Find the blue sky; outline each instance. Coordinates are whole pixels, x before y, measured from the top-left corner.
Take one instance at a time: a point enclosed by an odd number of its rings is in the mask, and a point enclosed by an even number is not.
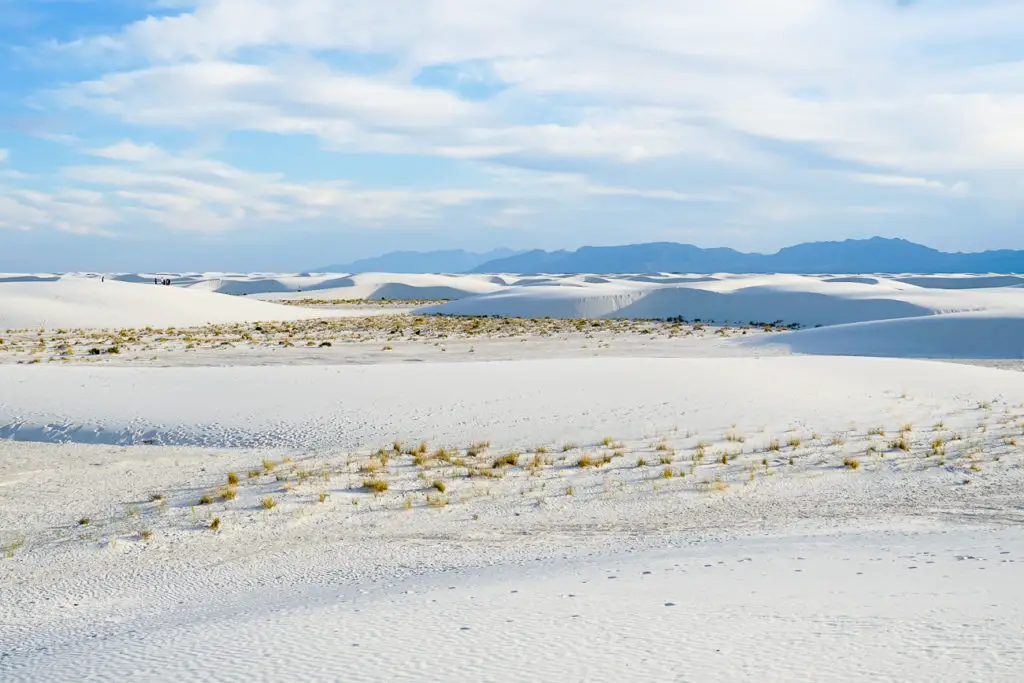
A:
[[[1024,40],[1024,4],[1016,0],[717,0],[591,0],[474,2],[445,0],[0,0],[0,270],[296,270],[398,249],[563,247],[663,240],[764,251],[801,241],[899,235],[944,249],[1024,248]]]

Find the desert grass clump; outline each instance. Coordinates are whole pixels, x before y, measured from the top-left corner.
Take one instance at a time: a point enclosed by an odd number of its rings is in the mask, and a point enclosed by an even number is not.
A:
[[[237,490],[232,486],[228,486],[221,490],[220,495],[221,499],[225,501],[233,500],[237,498]]]
[[[149,498],[149,502],[154,503],[159,503],[165,501],[165,496],[161,493],[152,493]]]
[[[636,467],[644,467],[648,464],[645,458],[639,457],[641,458],[638,458],[636,463]]]
[[[318,502],[322,504],[322,503],[326,503],[327,499],[329,498],[330,494],[326,492],[320,492],[318,496]]]
[[[87,517],[82,517],[77,520],[77,524],[80,526],[86,526],[90,524],[91,523],[91,519]]]
[[[372,479],[367,479],[362,481],[362,486],[375,494],[380,494],[386,492],[389,488],[388,482],[383,479],[376,478]]]
[[[781,443],[777,440],[773,439],[768,443],[767,450],[770,452],[779,452],[781,449]]]
[[[439,494],[428,494],[426,497],[427,504],[431,507],[436,507],[438,508],[445,507],[451,502],[447,495]]]
[[[662,472],[662,478],[666,479],[670,479],[675,476],[674,472],[671,468],[665,467]]]
[[[517,451],[512,451],[505,455],[495,459],[491,467],[495,469],[502,467],[511,466],[517,466],[521,453]]]
[[[239,484],[239,479],[238,475],[234,472],[229,472],[227,476],[227,482],[229,486],[235,486]]]
[[[671,464],[674,460],[673,456],[668,455],[664,455],[659,458],[660,464],[667,465]]]
[[[802,442],[800,438],[793,436],[788,441],[788,446],[791,448],[799,448]]]
[[[908,442],[904,436],[900,436],[899,438],[891,440],[888,444],[889,450],[897,450],[905,452],[910,452],[910,446]]]
[[[204,494],[199,500],[199,505],[211,505],[214,501],[213,497],[209,494]]]
[[[439,493],[444,494],[447,489],[446,483],[441,480],[435,480],[431,485],[432,488],[437,490]]]
[[[580,468],[588,468],[596,466],[597,464],[596,460],[589,454],[585,454],[576,461],[576,466]]]
[[[885,432],[884,427],[880,426],[876,426],[878,427],[873,427],[868,429],[867,434],[869,436],[874,436],[885,437]]]
[[[856,458],[848,457],[843,460],[843,466],[852,470],[856,470],[860,467],[860,463]]]
[[[253,479],[258,478],[261,474],[262,473],[258,470],[252,470],[248,471],[247,476],[249,479]]]
[[[578,450],[580,445],[572,442],[567,442],[562,444],[561,450],[564,454],[573,450]]]
[[[152,539],[153,535],[153,531],[148,529],[142,529],[138,532],[140,540],[144,541],[148,541]]]
[[[263,459],[262,464],[263,472],[268,473],[273,472],[276,468],[278,464],[277,462],[269,459]]]
[[[661,441],[655,447],[656,452],[666,452],[672,450],[668,443],[664,441]]]
[[[219,530],[221,526],[221,517],[215,517],[210,523],[208,528],[213,531]]]
[[[490,441],[481,441],[471,444],[467,450],[467,457],[477,457],[487,451],[490,447]]]
[[[270,496],[266,496],[261,501],[261,506],[266,510],[270,510],[276,507],[277,503],[275,499]]]
[[[605,436],[601,441],[601,445],[606,448],[610,448],[614,442],[613,438],[609,436]]]

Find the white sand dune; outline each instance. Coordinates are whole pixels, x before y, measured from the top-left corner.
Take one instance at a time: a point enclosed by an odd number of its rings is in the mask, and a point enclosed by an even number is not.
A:
[[[105,328],[191,326],[207,323],[309,319],[326,315],[321,312],[176,287],[134,284],[110,280],[103,282],[93,278],[63,277],[56,281],[0,283],[0,330],[36,328]]]
[[[793,353],[828,355],[921,358],[1002,359],[1024,359],[1024,314],[1018,311],[1007,312],[986,311],[984,312],[951,314],[873,321],[798,331],[766,338],[739,340],[735,343],[755,347],[784,347]]]
[[[336,274],[258,275],[211,275],[187,285],[192,288],[228,294],[253,296],[269,300],[310,298],[337,299],[367,299],[448,300],[497,290],[506,285],[506,281],[495,276],[469,275],[360,273],[354,275]]]
[[[392,439],[424,439],[445,444],[474,438],[526,444],[547,439],[592,437],[610,425],[627,432],[687,423],[712,424],[724,431],[733,422],[781,423],[796,415],[823,428],[842,429],[850,419],[850,405],[864,405],[865,419],[882,420],[896,410],[905,422],[921,419],[910,404],[902,405],[897,397],[908,392],[920,396],[967,394],[1024,403],[1024,383],[1018,373],[984,368],[909,360],[797,357],[756,358],[622,358],[353,366],[158,368],[0,366],[0,384],[10,389],[0,401],[0,438],[34,441],[122,444],[145,443],[223,447],[346,447],[390,443]],[[741,386],[757,387],[737,401]]]
[[[450,276],[186,273],[169,276],[179,287],[147,286],[148,275],[0,275],[0,328],[172,326],[341,315],[256,300],[298,298],[457,299],[422,311],[453,314],[796,322],[823,328],[732,337],[670,325],[630,324],[607,357],[608,337],[584,332],[502,336],[490,356],[474,339],[429,339],[432,356],[381,349],[381,338],[352,342],[363,365],[298,365],[317,345],[224,356],[245,365],[210,364],[216,352],[151,358],[46,360],[20,349],[0,369],[0,681],[16,683],[80,680],[367,681],[805,681],[1016,682],[1024,668],[1021,489],[1024,485],[1024,380],[1016,371],[911,358],[1024,358],[1024,288],[1004,277],[721,275]],[[651,327],[691,332],[651,340]],[[466,448],[478,440],[491,441],[481,455]]]
[[[586,277],[564,280],[555,285],[545,280],[522,281],[506,289],[420,309],[424,313],[459,315],[498,315],[528,317],[591,318],[638,318],[661,319],[680,316],[687,319],[731,323],[782,321],[806,326],[827,325],[911,317],[952,312],[1018,309],[1024,311],[1024,291],[1015,287],[945,287],[936,289],[880,278],[845,277],[829,278],[787,275],[760,276],[719,276],[680,282],[680,278],[666,277],[664,283],[652,278],[595,281]]]

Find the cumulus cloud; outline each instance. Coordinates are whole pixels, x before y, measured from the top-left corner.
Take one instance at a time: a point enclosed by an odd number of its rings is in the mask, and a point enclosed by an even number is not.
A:
[[[979,201],[1015,194],[1024,162],[1024,59],[1012,46],[1024,29],[1024,5],[1016,0],[906,4],[879,0],[634,0],[464,2],[460,0],[201,0],[175,3],[178,11],[133,22],[116,31],[50,46],[52,56],[100,65],[95,76],[40,93],[42,102],[129,126],[139,141],[150,131],[175,131],[198,136],[228,136],[239,131],[318,140],[327,151],[379,155],[383,164],[400,164],[394,155],[416,155],[460,162],[475,180],[430,190],[343,181],[296,182],[282,175],[259,174],[136,141],[92,146],[87,153],[103,162],[65,168],[61,178],[77,187],[103,186],[123,214],[163,224],[224,231],[255,220],[278,222],[328,216],[386,225],[391,221],[438,220],[451,207],[486,203],[503,222],[530,219],[558,186],[561,200],[589,207],[606,200],[720,204],[717,223],[728,227],[814,219],[832,212],[863,215],[935,211],[935,201]],[[499,170],[523,170],[522,183]]]

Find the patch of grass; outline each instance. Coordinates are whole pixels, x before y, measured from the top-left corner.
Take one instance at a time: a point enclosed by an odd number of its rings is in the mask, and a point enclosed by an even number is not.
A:
[[[637,459],[636,466],[639,467],[644,467],[648,464],[646,460],[646,459],[642,458],[642,457]]]
[[[432,507],[445,507],[451,502],[447,495],[439,494],[428,494],[426,497],[427,504]]]
[[[768,443],[767,450],[770,452],[777,452],[781,450],[781,443],[777,440],[773,439]]]
[[[237,498],[237,490],[233,486],[229,486],[224,488],[220,493],[220,497],[225,501],[233,500]]]
[[[501,467],[510,466],[517,466],[521,453],[517,451],[513,451],[494,460],[492,467],[496,469]]]
[[[77,524],[80,526],[86,526],[90,524],[91,523],[91,519],[87,517],[82,517],[77,520]]]
[[[268,459],[262,459],[262,466],[264,473],[269,473],[274,471],[278,465],[278,462]]]
[[[229,486],[234,486],[239,484],[239,478],[237,474],[233,472],[229,472],[227,476],[227,482]]]
[[[664,455],[659,458],[659,462],[664,465],[668,465],[672,463],[674,459],[673,457],[668,455]]]
[[[221,526],[221,518],[215,517],[209,525],[209,529],[213,531],[219,530]]]
[[[318,496],[318,499],[319,503],[324,503],[326,502],[330,495],[329,493],[325,492],[320,492]]]
[[[906,433],[912,432],[913,428],[912,424],[908,423],[906,423],[901,426],[901,432]]]
[[[375,494],[380,494],[385,492],[389,489],[389,485],[387,481],[383,479],[376,478],[374,479],[367,479],[362,481],[362,486]]]
[[[662,441],[655,446],[655,451],[660,452],[665,452],[671,450],[671,448],[667,442]]]
[[[571,442],[562,443],[561,450],[564,453],[574,450],[578,450],[580,448],[579,444]]]
[[[901,436],[899,438],[891,440],[888,444],[889,450],[899,450],[905,452],[910,452],[910,446],[908,442],[905,437]]]
[[[261,473],[259,470],[252,470],[248,471],[247,476],[250,479],[254,479],[259,477]]]
[[[592,458],[590,454],[585,454],[576,461],[576,466],[580,468],[588,468],[596,466],[596,460]]]
[[[601,441],[601,445],[606,448],[610,448],[614,442],[613,438],[609,436],[605,436]]]
[[[161,493],[152,493],[149,498],[149,502],[153,503],[157,503],[165,501],[165,496]]]
[[[487,451],[491,445],[489,441],[482,441],[471,444],[467,451],[467,457],[476,457]]]
[[[665,467],[662,472],[662,478],[666,479],[670,479],[675,476],[674,472],[671,468]]]
[[[276,507],[277,503],[275,499],[270,496],[262,498],[261,503],[262,507],[266,510],[270,510]]]
[[[796,437],[791,437],[788,441],[788,446],[791,448],[798,448],[802,442],[800,438]]]
[[[860,462],[856,459],[851,457],[846,457],[843,462],[844,467],[853,470],[857,470],[860,466]]]
[[[746,443],[746,437],[732,432],[725,435],[725,439],[727,442],[738,443]]]
[[[204,494],[199,500],[199,505],[209,505],[213,504],[214,500],[211,494]]]
[[[142,529],[138,532],[140,540],[144,541],[148,541],[152,539],[153,535],[153,531],[148,529]]]
[[[885,432],[884,427],[880,426],[876,426],[878,427],[873,427],[868,429],[867,434],[869,436],[876,436],[885,437]]]
[[[445,483],[440,480],[435,480],[430,486],[435,489],[442,494],[446,493],[447,487]]]

